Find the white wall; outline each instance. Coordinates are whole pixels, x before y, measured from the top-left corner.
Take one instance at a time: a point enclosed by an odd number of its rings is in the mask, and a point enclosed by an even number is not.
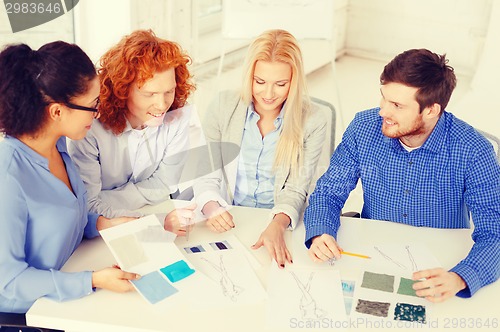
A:
[[[346,41],[346,47],[349,54],[384,60],[389,60],[402,51],[413,48],[427,48],[438,53],[447,53],[456,70],[470,75],[474,72],[480,57],[485,36],[487,32],[492,0],[350,0]]]
[[[496,0],[493,4],[488,32],[481,58],[471,85],[471,89],[467,92],[453,111],[459,117],[475,127],[494,135],[500,138],[500,101],[497,96],[500,90],[498,80],[500,76],[500,65],[497,63],[500,58],[500,1]]]
[[[124,35],[129,34],[132,29],[131,12],[131,4],[129,0],[84,0],[79,2],[75,9],[75,42],[86,51],[92,61],[97,62],[101,55],[109,48],[120,40]]]

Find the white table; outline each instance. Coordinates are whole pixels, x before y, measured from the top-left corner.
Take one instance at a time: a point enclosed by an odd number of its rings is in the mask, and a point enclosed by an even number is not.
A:
[[[75,331],[260,331],[266,330],[266,304],[239,306],[222,310],[217,308],[193,311],[185,306],[174,307],[166,312],[158,312],[136,292],[119,294],[104,290],[99,290],[94,294],[77,300],[60,303],[43,298],[38,300],[27,313],[27,321],[30,325]],[[355,252],[368,244],[386,242],[393,243],[397,241],[421,242],[427,245],[439,260],[445,269],[449,269],[466,256],[472,244],[470,237],[471,230],[450,230],[412,227],[389,222],[347,218],[342,218],[342,226],[339,232],[339,242],[343,247]],[[429,328],[433,331],[450,331],[453,326],[463,327],[463,331],[468,331],[489,319],[490,325],[494,321],[500,325],[500,311],[497,304],[500,293],[500,281],[482,289],[470,299],[452,298],[445,302],[434,306],[435,320],[429,321],[426,327],[418,328],[418,331]],[[96,270],[115,264],[114,259],[101,238],[85,240],[70,258],[63,268],[64,271]],[[231,232],[236,235],[243,244],[249,247],[254,243],[264,228],[268,210],[236,207],[231,210],[236,226]],[[293,232],[287,232],[287,242],[292,252],[294,264],[316,266],[308,259],[306,250],[303,246],[304,229],[302,224]],[[183,247],[188,243],[196,243],[210,239],[219,240],[224,238],[224,234],[214,234],[203,224],[197,224],[190,236],[189,242],[184,238],[178,238],[175,243]],[[256,272],[265,288],[270,259],[264,249],[251,252],[264,266]],[[342,276],[352,274],[361,259],[345,256],[337,264]],[[367,326],[352,325],[350,330],[365,331]],[[163,212],[172,207],[166,202],[162,206]],[[144,210],[148,212],[159,212],[157,207]],[[496,329],[489,330],[498,331],[498,324]]]

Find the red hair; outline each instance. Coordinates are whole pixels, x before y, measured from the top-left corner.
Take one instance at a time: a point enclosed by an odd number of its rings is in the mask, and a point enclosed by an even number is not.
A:
[[[101,84],[100,99],[100,120],[106,128],[110,129],[117,135],[122,133],[126,126],[127,101],[131,85],[135,82],[140,87],[157,73],[174,67],[176,82],[175,97],[170,109],[176,109],[184,106],[190,94],[194,89],[194,85],[190,81],[191,76],[186,66],[192,61],[189,56],[185,54],[178,44],[156,37],[152,30],[138,30],[122,38],[120,42],[106,52],[100,59],[100,68],[98,72]]]

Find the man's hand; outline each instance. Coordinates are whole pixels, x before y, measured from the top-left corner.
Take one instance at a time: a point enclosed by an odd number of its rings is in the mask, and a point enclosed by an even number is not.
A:
[[[333,258],[338,260],[341,256],[342,249],[338,245],[334,237],[328,234],[322,234],[321,236],[317,236],[313,238],[312,243],[309,249],[308,253],[310,257],[314,262],[318,262],[327,261]]]
[[[461,290],[466,289],[466,282],[456,273],[447,271],[442,268],[436,268],[415,272],[413,275],[413,280],[417,280],[426,279],[419,282],[414,283],[413,288],[416,292],[416,296],[424,297],[431,302],[437,303],[438,302],[442,302],[452,297]]]

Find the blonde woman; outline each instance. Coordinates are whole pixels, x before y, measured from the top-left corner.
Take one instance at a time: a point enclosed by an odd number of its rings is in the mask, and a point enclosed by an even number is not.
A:
[[[284,230],[294,228],[301,217],[308,194],[311,180],[314,175],[326,133],[326,119],[322,113],[311,108],[307,93],[301,51],[295,38],[285,30],[270,30],[261,34],[250,45],[245,64],[242,91],[223,91],[212,104],[203,121],[203,128],[208,144],[220,143],[220,165],[226,165],[220,172],[199,179],[194,186],[195,198],[207,220],[208,227],[214,232],[224,232],[236,226],[232,215],[227,209],[228,205],[246,206],[271,209],[270,222],[252,248],[257,249],[264,245],[272,257],[282,269],[286,262],[292,263],[292,258],[284,240]],[[241,148],[237,159],[230,162],[231,148],[235,144]]]

